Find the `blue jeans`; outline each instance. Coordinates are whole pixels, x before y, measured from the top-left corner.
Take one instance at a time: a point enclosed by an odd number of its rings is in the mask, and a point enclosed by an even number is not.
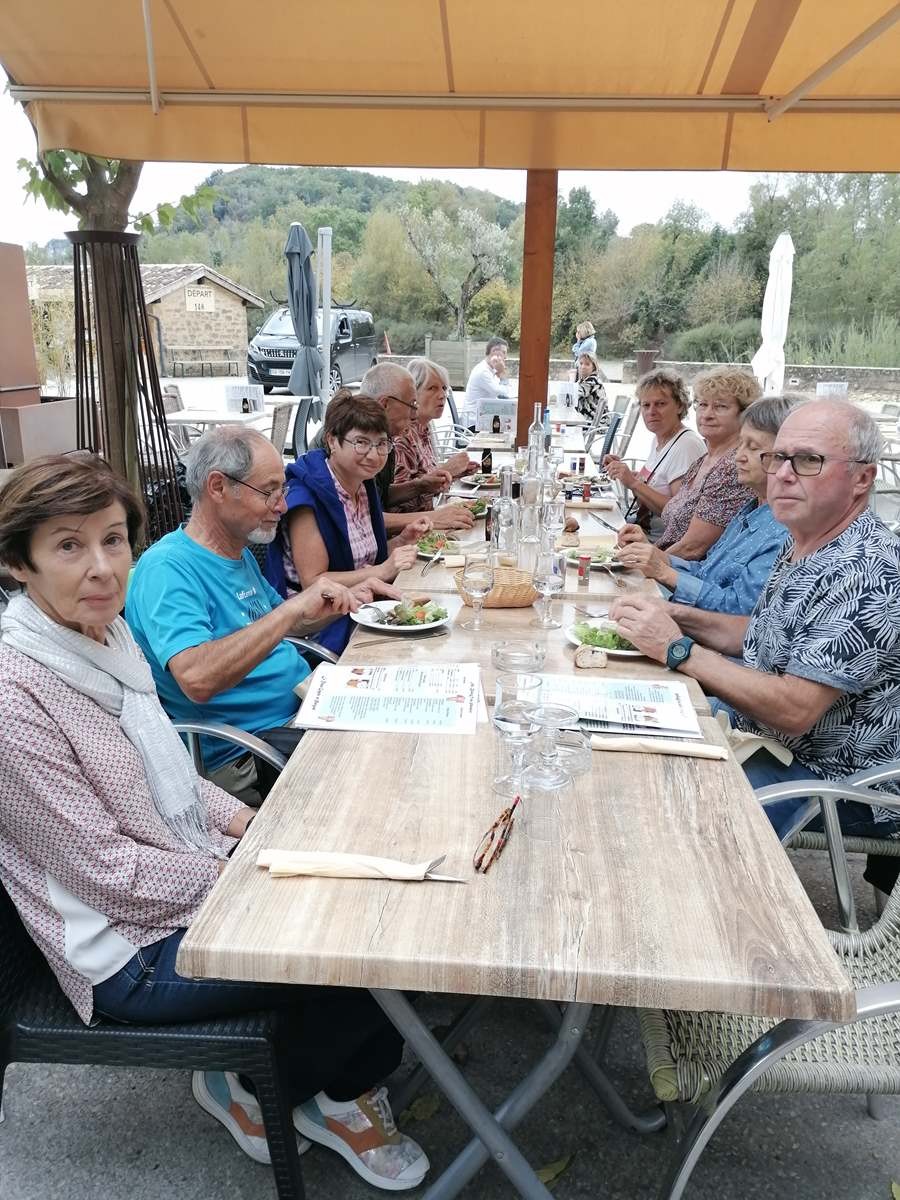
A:
[[[324,1090],[335,1100],[352,1100],[388,1076],[402,1061],[403,1040],[367,991],[356,989],[182,978],[175,970],[176,955],[185,930],[180,930],[142,949],[112,977],[92,989],[96,1013],[123,1023],[160,1024],[200,1020],[270,1009],[283,1010],[290,1025],[286,1045],[293,1106]]]
[[[754,789],[774,784],[806,779],[818,779],[813,773],[795,760],[785,766],[765,749],[760,749],[744,762],[743,768]],[[863,837],[888,838],[896,831],[895,823],[875,822],[870,805],[850,801],[837,801],[837,809],[841,830],[848,835]],[[796,814],[807,803],[805,798],[794,798],[775,802],[767,806],[765,811],[780,839],[790,826]],[[807,824],[806,829],[821,831],[823,827],[820,815]]]

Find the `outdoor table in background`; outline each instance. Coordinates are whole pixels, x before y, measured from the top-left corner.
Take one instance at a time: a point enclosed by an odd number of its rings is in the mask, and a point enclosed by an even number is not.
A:
[[[258,411],[249,413],[235,412],[229,412],[222,410],[183,409],[166,414],[166,421],[169,426],[177,427],[192,426],[212,428],[218,426],[227,424],[251,426],[270,417],[268,413]]]

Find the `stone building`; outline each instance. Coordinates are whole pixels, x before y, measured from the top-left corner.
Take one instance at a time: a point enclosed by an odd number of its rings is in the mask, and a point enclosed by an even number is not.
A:
[[[152,333],[153,346],[160,374],[167,376],[186,374],[244,375],[245,371],[248,336],[246,308],[264,308],[263,299],[205,264],[141,264],[141,276]],[[73,294],[72,267],[68,265],[30,266],[27,270],[29,297],[33,306],[71,298]]]

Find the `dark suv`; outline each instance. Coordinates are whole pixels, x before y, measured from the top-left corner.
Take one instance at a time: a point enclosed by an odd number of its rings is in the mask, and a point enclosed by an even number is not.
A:
[[[331,309],[331,356],[330,395],[344,384],[359,382],[367,369],[377,361],[373,315],[363,310],[338,306]],[[249,381],[261,383],[268,394],[275,386],[287,386],[298,345],[288,307],[280,307],[268,317],[248,345],[247,373]],[[322,309],[317,314],[319,345],[321,351]]]

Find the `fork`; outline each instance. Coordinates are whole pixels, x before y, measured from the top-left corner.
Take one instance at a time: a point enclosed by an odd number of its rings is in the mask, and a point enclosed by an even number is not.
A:
[[[576,613],[579,613],[591,619],[599,619],[607,616],[609,610],[605,609],[599,612],[592,612],[585,608],[576,605],[572,607]]]

